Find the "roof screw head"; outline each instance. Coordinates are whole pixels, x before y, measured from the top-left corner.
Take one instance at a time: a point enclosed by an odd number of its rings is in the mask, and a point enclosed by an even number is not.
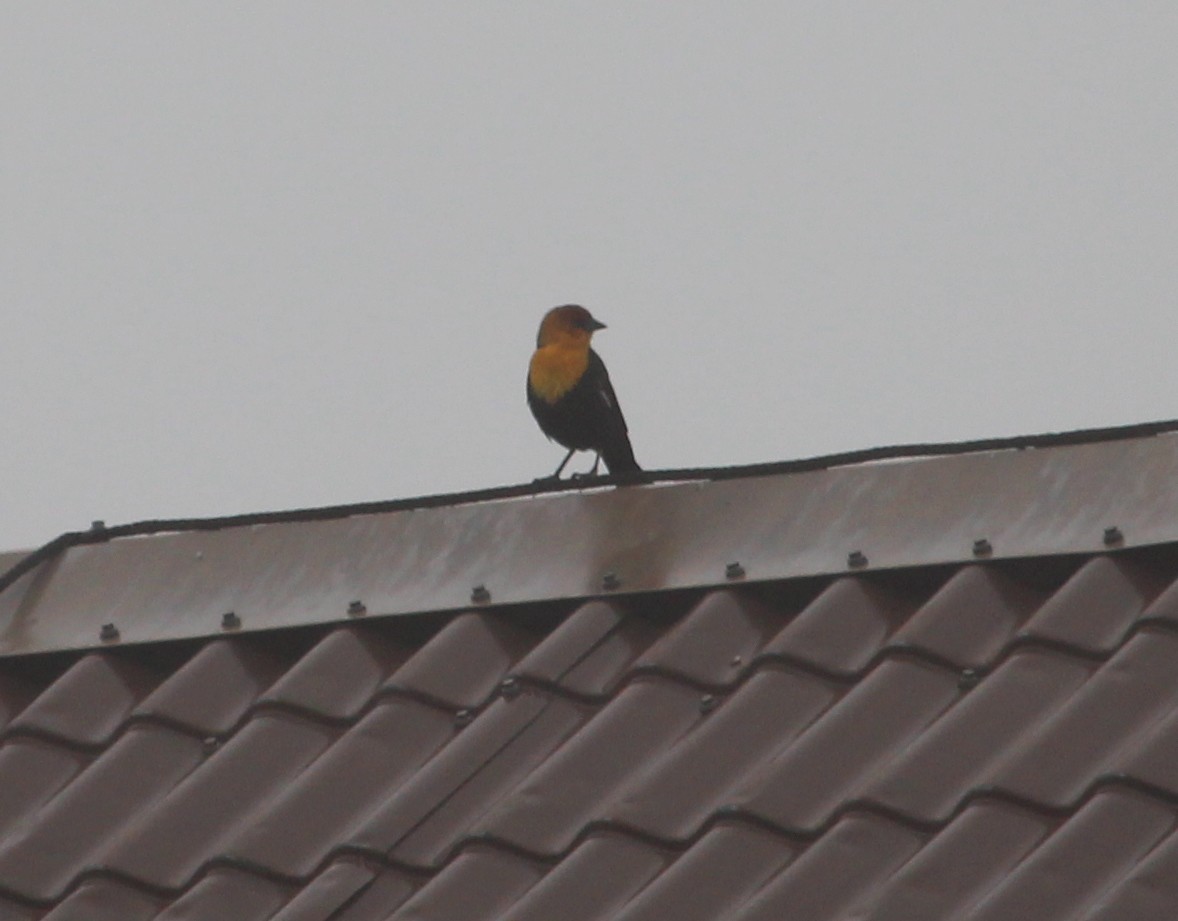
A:
[[[973,541],[973,555],[976,557],[987,557],[991,556],[993,552],[993,548],[990,542],[986,538],[981,538]]]
[[[242,623],[240,618],[233,610],[222,614],[221,625],[222,630],[235,630],[240,629]]]
[[[474,715],[472,711],[464,708],[457,711],[454,716],[454,725],[458,728],[463,728],[470,724],[474,719]]]
[[[730,661],[730,666],[735,668],[741,666],[743,663],[743,659],[741,655],[734,655]]]
[[[614,591],[621,587],[621,580],[615,572],[611,571],[605,573],[602,578],[602,588],[606,591]]]
[[[359,617],[367,614],[367,608],[361,600],[354,600],[348,603],[347,614],[352,617]]]
[[[505,699],[510,700],[518,697],[521,692],[520,684],[516,678],[505,678],[500,685],[500,692]]]
[[[106,530],[106,526],[104,520],[93,520],[89,529],[93,532],[101,532]]]
[[[745,578],[746,572],[741,563],[734,561],[728,563],[725,568],[725,577],[730,580],[735,580]]]
[[[117,642],[120,638],[120,632],[113,622],[101,625],[99,636],[100,640],[104,642]]]
[[[485,604],[490,602],[491,598],[491,594],[484,584],[479,584],[472,589],[470,597],[471,602],[475,604]]]
[[[980,681],[980,677],[977,671],[973,669],[965,669],[960,672],[958,679],[958,688],[962,690],[969,690],[975,687]]]
[[[207,736],[202,741],[202,747],[205,754],[211,754],[216,751],[220,744],[219,740],[214,736]]]
[[[699,709],[702,714],[707,714],[714,710],[718,704],[717,698],[711,694],[705,694],[700,698],[699,705]]]
[[[847,557],[847,564],[849,568],[856,569],[865,568],[868,564],[868,558],[861,550],[856,550],[849,553]]]
[[[1105,546],[1113,547],[1122,545],[1124,541],[1124,535],[1120,528],[1116,526],[1109,526],[1104,529],[1103,536],[1103,542]]]

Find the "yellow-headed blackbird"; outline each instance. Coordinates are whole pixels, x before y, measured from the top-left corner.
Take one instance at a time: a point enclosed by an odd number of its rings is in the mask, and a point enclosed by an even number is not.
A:
[[[531,359],[527,381],[527,401],[543,433],[570,450],[553,475],[557,478],[576,450],[592,450],[598,454],[591,473],[596,474],[599,461],[604,460],[610,473],[615,474],[641,470],[633,455],[626,424],[604,364],[589,344],[593,333],[606,327],[581,306],[567,305],[550,309],[542,319],[537,338],[537,348]]]

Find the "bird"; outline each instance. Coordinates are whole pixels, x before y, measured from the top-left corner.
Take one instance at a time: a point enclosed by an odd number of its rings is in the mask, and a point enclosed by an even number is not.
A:
[[[640,471],[628,435],[628,429],[604,363],[590,345],[592,334],[607,327],[582,306],[571,304],[552,308],[542,318],[537,337],[537,347],[530,360],[527,378],[527,402],[541,430],[550,438],[569,450],[551,478],[557,479],[574,453],[579,450],[592,450],[597,454],[590,476],[595,475],[603,459],[610,474],[622,474]]]

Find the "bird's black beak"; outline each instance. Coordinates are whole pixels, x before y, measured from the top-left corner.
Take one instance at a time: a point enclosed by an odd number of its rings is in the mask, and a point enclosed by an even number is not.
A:
[[[591,317],[588,322],[588,328],[590,332],[593,332],[607,328],[607,325]]]

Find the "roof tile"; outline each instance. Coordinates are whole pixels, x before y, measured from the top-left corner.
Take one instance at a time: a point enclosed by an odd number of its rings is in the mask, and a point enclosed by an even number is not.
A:
[[[100,746],[114,735],[134,708],[158,684],[158,678],[131,660],[103,653],[93,653],[80,659],[27,707],[9,726],[9,730],[42,733],[79,745]]]
[[[915,602],[867,578],[850,576],[835,580],[766,645],[763,652],[809,663],[819,669],[842,675],[856,674],[865,669],[917,606]]]
[[[592,601],[579,606],[513,668],[513,674],[536,682],[556,685],[570,693],[590,697],[600,697],[612,691],[633,663],[661,632],[643,618],[628,615],[619,604],[602,601]]]
[[[1052,641],[1090,651],[1107,654],[1116,648],[1162,587],[1158,578],[1148,570],[1122,558],[1098,556],[1083,565],[1065,585],[1042,605],[1021,631],[1022,636]]]
[[[222,851],[225,841],[264,810],[269,801],[280,793],[331,743],[335,732],[328,727],[281,713],[269,713],[255,717],[162,799],[149,808],[141,808],[134,822],[129,822],[101,856],[101,863],[144,883],[164,889],[180,889],[194,876],[203,864]]]
[[[882,768],[903,753],[913,740],[960,696],[956,677],[946,670],[921,661],[885,660],[802,734],[774,755],[766,765],[743,781],[734,793],[735,804],[785,829],[814,829],[824,824],[841,805],[859,798],[861,790],[873,781]]]
[[[155,921],[267,921],[288,899],[291,890],[272,881],[232,870],[213,870],[156,917]]]
[[[722,590],[709,593],[639,659],[636,667],[662,671],[703,685],[718,686],[733,683],[743,670],[743,664],[754,658],[766,641],[781,629],[783,616],[770,610],[748,592]]]
[[[1178,833],[1172,832],[1137,863],[1120,879],[1102,894],[1095,910],[1085,916],[1085,921],[1123,921],[1128,918],[1137,921],[1173,921],[1176,906],[1178,902]]]
[[[452,715],[414,700],[392,698],[381,703],[295,779],[291,781],[224,845],[227,852],[242,860],[286,876],[304,877],[313,872],[334,845],[347,839],[350,833],[377,810],[456,734]]]
[[[1044,594],[1018,581],[995,565],[969,565],[961,568],[893,637],[892,643],[897,646],[909,646],[930,652],[963,668],[981,668],[991,663],[1042,602]]]
[[[269,921],[323,921],[339,917],[338,912],[368,887],[376,876],[375,871],[359,863],[349,860],[340,860],[332,863],[323,871],[316,875],[285,907],[272,917]]]
[[[1125,791],[1112,791],[1098,794],[1038,849],[1030,853],[978,906],[962,917],[971,921],[1008,921],[1013,918],[1033,918],[1037,921],[1064,921],[1078,917],[1085,907],[1098,904],[1102,895],[1131,872],[1174,827],[1175,817],[1171,809],[1155,800]]]
[[[408,691],[456,708],[475,708],[481,706],[494,692],[505,674],[534,644],[537,638],[515,626],[504,617],[490,612],[470,612],[454,618],[386,682],[384,690]]]
[[[283,671],[284,663],[251,638],[218,639],[205,644],[197,654],[167,680],[136,709],[135,716],[152,718],[179,725],[201,734],[220,735],[229,732],[263,691],[271,685]]]
[[[0,848],[0,887],[27,898],[46,901],[59,897],[77,875],[90,865],[101,846],[120,830],[134,821],[163,797],[203,759],[200,741],[161,727],[139,726],[129,729],[67,787],[39,811],[36,824],[21,827],[5,837]]]
[[[382,683],[411,656],[412,649],[388,641],[379,630],[369,627],[350,626],[334,629],[290,669],[259,699],[259,703],[284,705],[308,711],[324,719],[353,720],[370,701]]]
[[[426,877],[412,876],[398,869],[385,869],[334,913],[326,916],[316,915],[300,917],[297,913],[291,921],[367,921],[388,921],[393,912],[413,895],[425,883]],[[289,920],[280,915],[283,921]]]
[[[461,919],[465,921],[490,921],[499,917],[543,875],[542,866],[496,850],[475,847],[461,853],[397,910],[388,916],[388,921],[443,921],[447,919]]]
[[[92,756],[38,738],[10,738],[0,746],[0,835],[7,837],[71,782],[92,760]]]
[[[97,879],[84,882],[64,900],[45,916],[41,921],[154,921],[166,903],[163,899],[153,897],[142,891],[109,879]],[[0,915],[7,920],[9,915]]]

